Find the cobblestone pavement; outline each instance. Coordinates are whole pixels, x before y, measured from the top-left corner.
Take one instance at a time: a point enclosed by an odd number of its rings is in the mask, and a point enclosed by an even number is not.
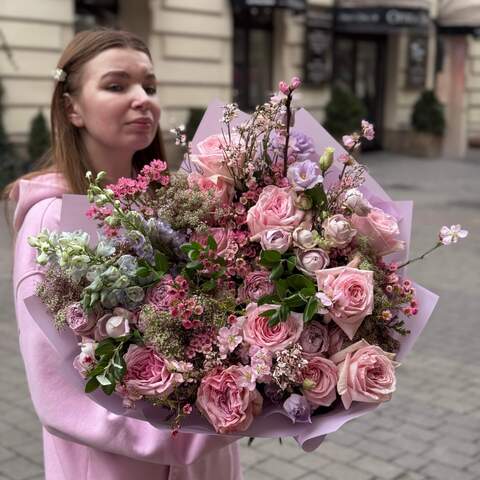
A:
[[[367,155],[364,160],[372,173],[396,200],[414,199],[415,203],[412,254],[419,253],[430,246],[442,224],[461,223],[469,228],[470,236],[463,244],[435,252],[429,260],[411,267],[410,274],[419,283],[441,295],[439,305],[410,357],[398,371],[398,390],[392,401],[371,414],[349,423],[337,433],[330,435],[317,451],[307,455],[288,438],[281,447],[276,441],[258,440],[250,448],[242,441],[242,460],[246,480],[292,479],[313,480],[372,480],[376,479],[399,480],[471,480],[480,478],[480,386],[479,309],[480,225],[478,184],[480,179],[480,153],[471,151],[467,161],[420,160],[379,153]],[[12,312],[9,274],[11,258],[6,230],[0,224],[0,306],[0,479],[43,479],[40,427],[32,408],[18,351],[14,316]]]

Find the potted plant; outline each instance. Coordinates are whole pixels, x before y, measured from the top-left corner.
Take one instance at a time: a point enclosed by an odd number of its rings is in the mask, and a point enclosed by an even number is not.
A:
[[[422,93],[414,106],[411,117],[411,125],[413,130],[410,132],[409,151],[412,155],[424,157],[436,157],[440,155],[441,151],[444,129],[445,131],[445,119],[443,107],[432,90],[427,90]]]

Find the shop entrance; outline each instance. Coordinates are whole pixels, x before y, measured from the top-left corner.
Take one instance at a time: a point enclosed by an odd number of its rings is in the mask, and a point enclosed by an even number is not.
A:
[[[375,140],[365,145],[365,149],[382,149],[382,134],[384,98],[385,68],[385,52],[387,39],[387,35],[373,35],[341,34],[335,36],[334,47],[333,78],[334,85],[349,89],[364,103],[367,111],[367,119],[375,125],[376,135]]]

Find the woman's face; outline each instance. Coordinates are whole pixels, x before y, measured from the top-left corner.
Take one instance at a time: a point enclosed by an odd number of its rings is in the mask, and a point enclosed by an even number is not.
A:
[[[84,65],[80,74],[80,87],[77,94],[71,96],[70,121],[81,130],[84,142],[94,151],[98,149],[124,150],[133,153],[147,147],[152,141],[157,130],[160,113],[160,108],[156,92],[156,82],[151,61],[145,53],[133,49],[121,48],[113,48],[100,53]]]

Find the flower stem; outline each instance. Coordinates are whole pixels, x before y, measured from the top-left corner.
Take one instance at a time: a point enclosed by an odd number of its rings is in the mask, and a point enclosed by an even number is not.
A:
[[[423,259],[429,254],[435,250],[443,245],[442,242],[438,242],[438,243],[421,255],[412,259],[411,259],[397,267],[399,269],[404,267],[415,262]]]
[[[286,128],[286,137],[284,149],[284,173],[283,171],[284,178],[287,174],[288,160],[288,151],[290,131],[291,113],[291,109],[292,93],[291,90],[287,97],[286,104],[287,111]]]

